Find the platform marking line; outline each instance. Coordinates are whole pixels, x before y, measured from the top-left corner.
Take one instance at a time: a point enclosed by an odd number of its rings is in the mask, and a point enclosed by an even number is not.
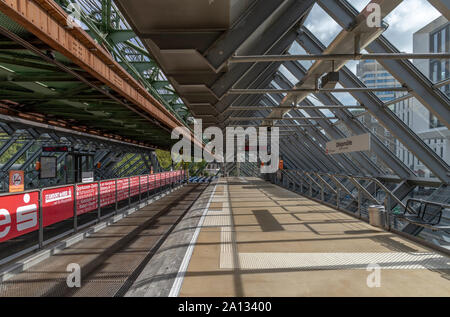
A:
[[[174,282],[170,291],[168,297],[178,297],[180,290],[192,256],[197,240],[207,213],[210,205],[215,193],[218,184],[216,183],[202,214],[197,227],[193,235],[186,252]]]

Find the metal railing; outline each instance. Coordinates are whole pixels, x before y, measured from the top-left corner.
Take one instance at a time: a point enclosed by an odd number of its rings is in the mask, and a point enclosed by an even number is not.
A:
[[[447,254],[450,254],[449,248],[450,240],[448,236],[450,230],[440,230],[440,235],[432,234],[425,230],[420,237],[403,231],[409,223],[399,216],[398,210],[404,210],[401,213],[417,214],[412,205],[411,201],[418,201],[441,209],[442,211],[449,210],[449,205],[437,202],[433,202],[411,199],[406,204],[396,196],[393,192],[377,179],[372,177],[343,175],[314,172],[306,172],[298,170],[280,170],[278,173],[267,176],[268,180],[287,189],[298,193],[320,203],[344,212],[365,221],[369,221],[368,207],[373,203],[385,206],[385,229]],[[444,211],[439,216],[439,228],[450,228],[450,217]],[[429,230],[434,231],[437,226],[430,226]],[[343,192],[347,193],[345,197],[340,194]],[[364,180],[366,183],[359,183]],[[334,182],[335,187],[331,186]]]
[[[402,209],[408,210],[411,214],[415,211],[406,205],[390,190],[376,178],[363,176],[355,176],[315,172],[309,172],[297,170],[282,170],[281,173],[287,177],[293,184],[299,185],[301,194],[308,194],[308,196],[315,199],[319,196],[321,202],[329,204],[325,199],[326,195],[335,196],[335,204],[332,206],[341,209],[347,209],[342,205],[343,198],[341,194],[343,190],[350,199],[350,202],[347,207],[353,203],[357,203],[357,211],[359,218],[363,218],[363,215],[367,214],[367,210],[363,207],[371,202],[380,205],[384,205],[388,216],[387,223],[391,226],[392,209],[396,203]],[[381,194],[385,198],[381,200],[376,198],[358,181],[366,181],[374,184],[374,191],[376,197]],[[354,187],[352,190],[347,187],[339,179],[348,179]],[[335,188],[323,178],[325,177],[335,184]],[[296,176],[300,176],[302,179],[297,178],[292,176],[291,173],[295,173]],[[308,191],[303,191],[304,187],[307,187]],[[314,195],[314,189],[319,193]],[[353,213],[355,212],[351,210],[346,210]],[[390,203],[395,202],[395,204]]]
[[[135,205],[140,205],[167,190],[187,181],[188,174],[183,171],[174,171],[155,174],[143,175],[92,182],[58,186],[13,193],[0,194],[0,265],[10,261],[22,255],[41,248],[62,238],[113,216]],[[11,249],[10,253],[7,249]]]

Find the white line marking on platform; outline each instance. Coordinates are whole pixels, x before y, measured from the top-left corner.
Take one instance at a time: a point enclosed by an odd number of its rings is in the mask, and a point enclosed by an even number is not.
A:
[[[217,183],[216,183],[213,190],[208,202],[203,211],[202,216],[195,231],[184,257],[178,272],[169,294],[168,297],[178,297],[185,275],[197,241],[200,232],[202,228],[203,223],[214,195],[217,187]]]

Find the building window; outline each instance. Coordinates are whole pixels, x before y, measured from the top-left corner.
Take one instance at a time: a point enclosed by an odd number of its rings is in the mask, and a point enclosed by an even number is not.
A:
[[[444,126],[434,115],[430,113],[430,129],[432,129],[439,128]]]

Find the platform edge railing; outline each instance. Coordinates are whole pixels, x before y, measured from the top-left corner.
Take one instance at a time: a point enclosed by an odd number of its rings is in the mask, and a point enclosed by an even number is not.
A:
[[[20,207],[13,210],[7,210],[8,207],[0,204],[0,209],[2,217],[0,224],[0,239],[0,248],[2,243],[16,239],[32,233],[37,234],[37,239],[36,244],[32,244],[23,249],[0,259],[0,265],[3,265],[33,251],[42,249],[47,245],[72,234],[98,223],[103,220],[116,216],[120,211],[142,203],[142,177],[147,178],[146,189],[147,202],[156,196],[176,186],[187,182],[187,174],[185,170],[180,170],[153,174],[130,176],[130,177],[102,180],[86,183],[69,184],[37,189],[14,193],[6,193],[0,194],[0,201],[12,197],[20,196],[24,198],[26,194],[33,194],[37,195],[37,204],[30,204],[36,206],[36,210],[30,209],[26,212],[21,212]],[[72,206],[73,227],[63,233],[49,239],[44,239],[44,229],[49,226],[45,226],[45,217],[44,192],[51,190],[65,189],[71,188],[73,198],[69,202]],[[96,201],[95,208],[81,214],[79,214],[78,205],[83,200],[78,197],[77,192],[80,186],[88,186],[90,185],[96,185],[96,190],[94,194],[84,198],[88,200]],[[114,192],[114,202],[102,206],[102,183],[110,182],[115,181]],[[19,223],[36,223],[22,234],[17,230],[18,235],[4,239],[8,234],[13,226],[18,226],[17,214],[26,220]],[[119,199],[118,194],[119,190],[118,185],[118,180],[127,179],[128,185],[128,196],[124,199]],[[79,216],[93,212],[97,213],[96,219],[80,226],[78,222]],[[138,194],[132,196],[132,184],[131,180],[139,177]],[[114,205],[114,211],[101,218],[101,211],[103,207],[110,207]],[[127,199],[127,204],[119,209],[119,203]],[[51,224],[52,225],[60,223],[71,219],[70,217]],[[138,200],[133,203],[131,198],[138,196]],[[25,200],[31,200],[28,196]]]

